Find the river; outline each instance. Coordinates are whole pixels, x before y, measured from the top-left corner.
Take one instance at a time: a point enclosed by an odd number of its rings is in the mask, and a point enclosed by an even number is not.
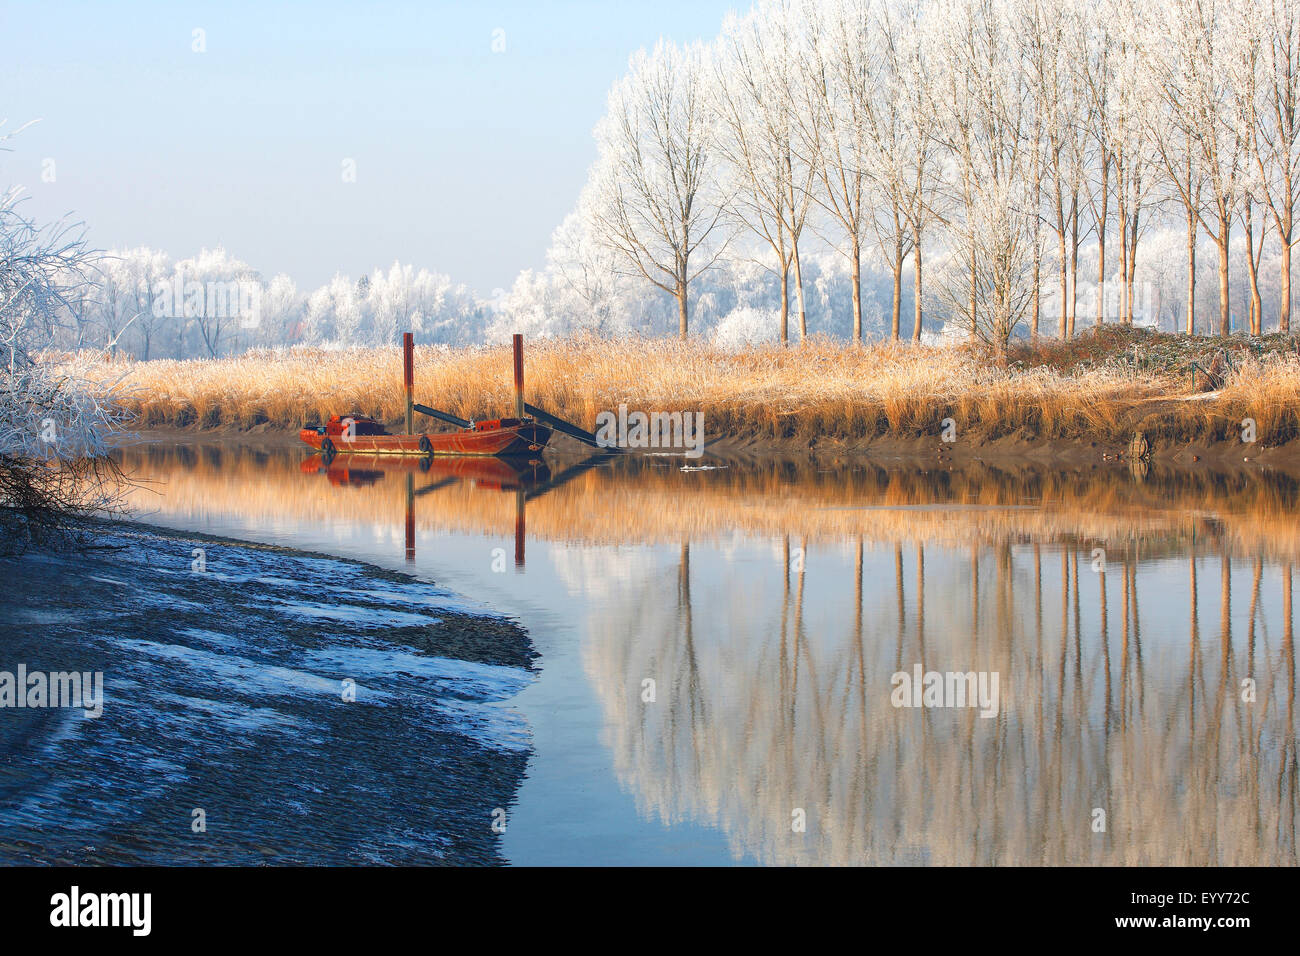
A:
[[[1291,577],[1300,553],[1297,482],[1271,473],[1131,472],[1119,465],[1057,471],[1005,465],[933,470],[902,461],[621,457],[510,467],[494,462],[337,458],[329,467],[298,446],[198,440],[139,444],[121,452],[123,467],[141,483],[129,496],[138,517],[155,524],[353,558],[445,587],[515,619],[532,641],[537,672],[505,701],[529,735],[531,751],[498,845],[504,861],[521,864],[1296,864],[1297,762]],[[330,601],[332,581],[318,581],[317,601]],[[918,693],[937,674],[934,697]]]

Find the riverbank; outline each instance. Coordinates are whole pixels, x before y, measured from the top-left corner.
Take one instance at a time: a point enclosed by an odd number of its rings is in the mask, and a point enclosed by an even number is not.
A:
[[[818,339],[787,350],[768,345],[731,353],[694,341],[583,338],[529,344],[525,362],[527,399],[590,429],[598,413],[625,405],[632,410],[703,412],[705,437],[720,446],[818,449],[826,445],[858,451],[879,441],[933,443],[946,435],[969,448],[1003,440],[1107,445],[1126,452],[1134,433],[1141,432],[1151,453],[1177,453],[1189,445],[1241,444],[1243,422],[1251,419],[1259,448],[1282,447],[1300,440],[1300,358],[1294,337],[1193,338],[1108,326],[1065,343],[1046,339],[1014,348],[1009,368],[996,368],[973,347],[879,343],[859,347]],[[395,348],[340,350],[296,348],[210,361],[159,361],[89,365],[90,374],[139,418],[137,427],[236,432],[289,431],[336,413],[360,412],[398,426],[405,410],[399,352]],[[416,398],[468,419],[492,418],[512,407],[510,351],[507,347],[455,349],[424,346],[416,349]]]
[[[789,463],[796,466],[808,463],[840,464],[852,462],[907,465],[922,471],[940,468],[995,467],[1009,471],[1029,467],[1092,469],[1131,465],[1136,468],[1168,467],[1193,473],[1211,469],[1222,472],[1273,470],[1300,478],[1300,438],[1277,444],[1243,442],[1238,432],[1221,439],[1180,441],[1149,434],[1146,458],[1131,462],[1130,440],[1039,439],[1026,432],[998,437],[958,433],[954,442],[944,442],[941,436],[902,437],[890,435],[853,439],[831,438],[777,438],[761,435],[723,435],[706,440],[704,462],[717,465]],[[266,424],[251,429],[157,426],[138,433],[129,446],[165,445],[185,448],[257,450],[300,453],[305,459],[312,450],[298,439],[296,432]],[[562,469],[590,458],[594,450],[563,435],[554,435],[544,454],[553,469]]]
[[[435,586],[357,562],[305,552],[123,522],[102,522],[94,531],[95,550],[68,554],[33,553],[3,563],[14,594],[23,596],[4,610],[0,671],[103,673],[102,716],[90,719],[77,708],[6,708],[0,712],[0,863],[218,864],[502,863],[492,813],[511,807],[532,749],[528,729],[509,701],[533,679],[531,644],[520,626]]]

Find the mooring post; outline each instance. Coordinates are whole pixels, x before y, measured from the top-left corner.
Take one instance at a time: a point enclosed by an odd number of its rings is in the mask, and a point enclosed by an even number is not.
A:
[[[414,506],[415,497],[414,488],[414,474],[408,471],[406,486],[405,539],[405,558],[408,563],[413,563],[415,559],[415,529]]]
[[[515,567],[524,569],[525,563],[526,523],[526,498],[524,489],[520,488],[516,490],[515,550]]]
[[[522,334],[515,333],[513,339],[515,410],[515,417],[520,418],[524,417],[523,375],[523,351]]]
[[[407,435],[413,434],[413,334],[406,331],[403,335],[403,363],[404,384],[406,396],[405,422]]]

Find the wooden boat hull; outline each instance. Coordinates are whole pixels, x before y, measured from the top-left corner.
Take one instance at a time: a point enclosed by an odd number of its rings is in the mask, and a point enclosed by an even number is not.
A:
[[[325,454],[350,454],[415,456],[511,457],[535,454],[545,447],[551,435],[549,427],[527,420],[503,420],[500,424],[485,421],[471,429],[411,435],[361,434],[349,437],[345,434],[323,434],[317,428],[303,428],[300,433],[300,440]]]

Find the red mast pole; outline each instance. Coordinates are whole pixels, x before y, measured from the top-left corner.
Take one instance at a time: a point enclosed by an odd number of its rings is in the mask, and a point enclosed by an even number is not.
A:
[[[403,369],[406,398],[405,421],[407,435],[413,434],[413,384],[414,380],[413,369],[413,334],[406,331],[403,335]]]
[[[524,414],[523,383],[523,347],[522,334],[515,333],[513,337],[515,410],[516,418],[522,418]]]

